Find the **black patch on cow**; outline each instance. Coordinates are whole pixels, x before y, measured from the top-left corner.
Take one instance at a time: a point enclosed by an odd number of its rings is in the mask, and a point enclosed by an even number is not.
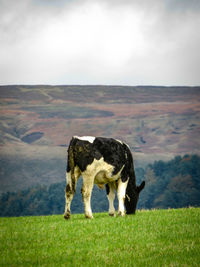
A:
[[[106,184],[105,186],[106,188],[106,190],[107,196],[110,192],[110,188],[108,184]]]
[[[66,193],[70,192],[71,191],[70,186],[71,185],[67,184],[66,189]]]
[[[93,161],[95,159],[99,160],[102,156],[96,149],[93,144],[88,141],[82,140],[80,140],[76,138],[72,138],[72,139],[69,146],[68,153],[69,154],[71,147],[73,150],[73,161],[74,166],[78,166],[80,168],[81,172],[85,171],[88,165],[90,165]],[[71,169],[72,165],[69,161],[70,161],[72,157],[68,157],[67,171],[68,173]]]
[[[142,182],[140,186],[136,186],[135,188],[135,183],[134,185],[133,180],[129,180],[126,190],[125,204],[126,210],[126,214],[134,214],[136,209],[139,197],[140,192],[142,191],[145,186],[145,181]]]
[[[124,147],[120,142],[114,139],[110,138],[97,137],[94,141],[93,145],[94,145],[95,150],[98,150],[103,157],[105,162],[106,162],[109,164],[114,166],[113,176],[114,175],[116,175],[121,169],[126,162]]]
[[[135,185],[132,180],[133,179],[130,179],[127,186],[126,190],[125,201],[126,214],[134,214],[136,209],[137,204],[139,196],[139,194],[136,189]]]

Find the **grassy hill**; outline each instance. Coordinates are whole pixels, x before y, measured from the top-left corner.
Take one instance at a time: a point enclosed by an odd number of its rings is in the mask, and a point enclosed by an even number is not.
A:
[[[57,216],[5,218],[1,218],[0,223],[0,250],[1,254],[0,261],[0,266],[89,266],[199,266],[200,258],[200,208],[186,208],[188,209],[150,210],[137,211],[136,215],[123,217],[110,217],[104,213],[96,213],[93,220],[89,220],[85,219],[83,214],[73,215],[69,221],[65,221],[61,215]]]

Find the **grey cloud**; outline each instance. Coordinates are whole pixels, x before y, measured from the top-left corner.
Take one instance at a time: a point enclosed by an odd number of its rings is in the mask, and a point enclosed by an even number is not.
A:
[[[173,84],[180,85],[185,84],[196,85],[200,83],[198,63],[200,59],[199,51],[200,39],[199,27],[200,23],[200,0],[142,0],[138,1],[128,0],[57,0],[0,0],[0,84],[11,83],[85,83],[92,84],[96,83],[119,84]]]
[[[18,0],[20,1],[12,0],[0,0],[0,29],[1,35],[0,37],[2,42],[10,41],[12,42],[16,40],[22,38],[20,39],[26,38],[33,34],[38,30],[45,26],[47,23],[51,23],[69,9],[69,13],[73,3],[75,2],[71,0],[66,1],[62,0],[55,1],[53,0]]]
[[[198,0],[168,0],[165,2],[167,9],[171,12],[189,12],[199,12],[200,8],[200,1]]]

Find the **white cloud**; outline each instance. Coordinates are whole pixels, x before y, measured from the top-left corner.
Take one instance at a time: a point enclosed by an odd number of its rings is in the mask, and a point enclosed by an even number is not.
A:
[[[200,56],[198,52],[200,41],[199,27],[200,21],[199,11],[194,5],[188,6],[182,4],[180,8],[177,1],[174,9],[172,9],[172,1],[168,0],[166,6],[161,0],[149,1],[142,0],[138,1],[70,1],[33,1],[29,0],[13,1],[2,1],[3,10],[0,22],[0,84],[14,84],[18,83],[27,84],[126,84],[133,85],[137,84],[198,85],[200,81],[198,66]]]

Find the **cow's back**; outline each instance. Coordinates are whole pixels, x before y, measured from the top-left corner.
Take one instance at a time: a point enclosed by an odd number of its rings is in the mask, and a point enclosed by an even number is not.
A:
[[[122,175],[126,178],[123,179],[126,179],[128,175],[128,170],[130,166],[129,162],[132,162],[132,158],[131,154],[127,145],[119,141],[112,138],[96,137],[92,142],[87,140],[83,138],[73,137],[70,142],[68,150],[68,155],[70,150],[73,150],[73,156],[74,166],[78,166],[82,173],[85,171],[88,165],[91,165],[94,159],[99,160],[103,158],[105,162],[113,166],[114,167],[113,171],[113,175],[117,174],[122,168],[124,165],[124,170]],[[70,161],[72,161],[68,156],[68,165],[67,170],[70,171]],[[72,157],[72,154],[69,156]]]

